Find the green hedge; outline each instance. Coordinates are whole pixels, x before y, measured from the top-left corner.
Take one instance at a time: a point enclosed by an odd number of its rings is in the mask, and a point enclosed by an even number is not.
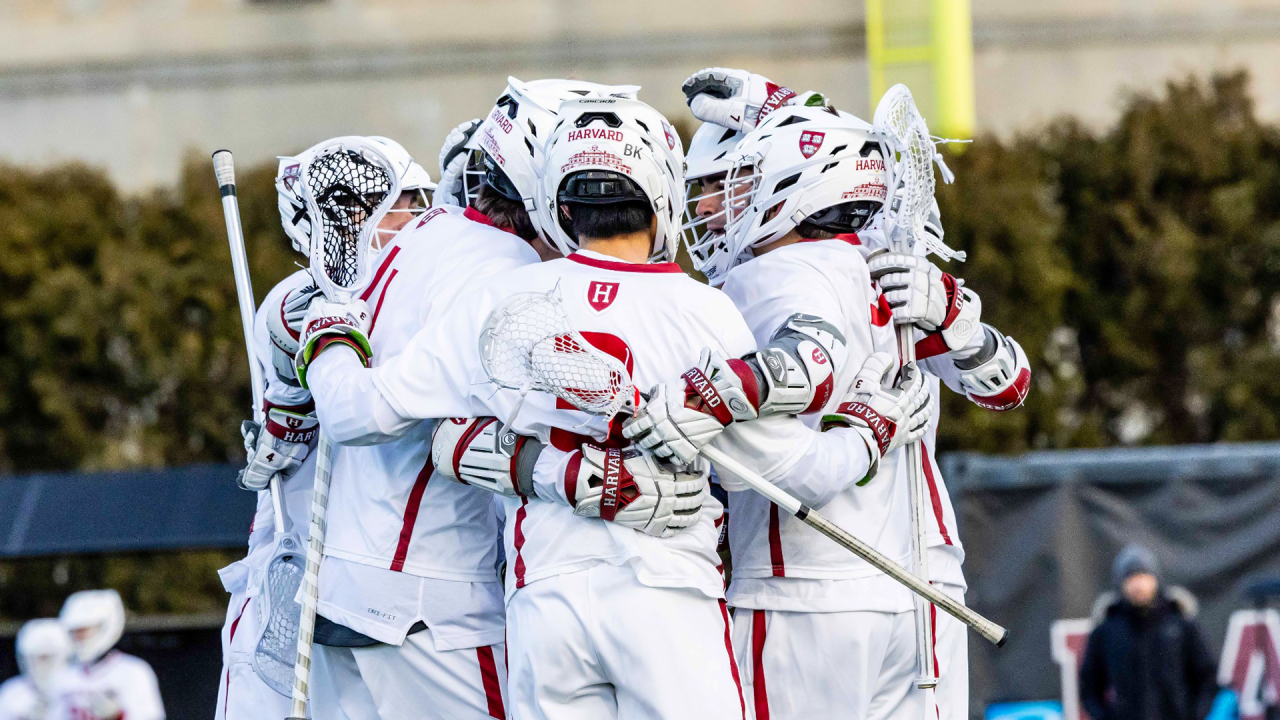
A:
[[[1034,388],[1023,410],[1000,414],[984,412],[948,392],[941,446],[1006,453],[1038,448],[1275,439],[1280,429],[1280,132],[1255,117],[1244,74],[1170,83],[1160,95],[1133,95],[1115,125],[1100,132],[1068,118],[1005,142],[984,136],[949,161],[959,180],[939,190],[948,242],[969,252],[969,261],[950,269],[983,296],[984,317],[1021,341],[1034,366]],[[243,458],[237,428],[249,405],[248,376],[220,204],[207,157],[191,157],[178,187],[138,197],[121,196],[101,172],[74,165],[37,171],[0,166],[0,351],[0,472],[136,467]],[[141,610],[191,610],[221,603],[215,582],[175,582],[156,592],[155,577],[190,578],[191,567],[212,567],[222,554],[184,564],[165,558],[119,558],[78,565],[70,580],[16,594],[16,566],[0,564],[0,616],[23,616],[55,609],[58,590],[106,582],[126,589],[131,607]],[[269,165],[240,172],[242,209],[258,298],[298,261],[279,229]],[[51,561],[29,565],[34,576],[68,576]]]

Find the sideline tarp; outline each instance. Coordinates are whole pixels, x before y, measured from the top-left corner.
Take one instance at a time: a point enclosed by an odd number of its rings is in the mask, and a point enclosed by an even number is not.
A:
[[[960,534],[965,545],[970,604],[1011,629],[1011,639],[1000,651],[970,635],[972,716],[977,718],[988,701],[1056,698],[1060,695],[1059,674],[1050,654],[1050,624],[1058,618],[1088,617],[1098,593],[1109,589],[1111,561],[1127,542],[1140,542],[1154,549],[1164,566],[1166,581],[1190,589],[1200,602],[1200,620],[1212,652],[1219,653],[1229,613],[1247,604],[1244,591],[1251,582],[1280,575],[1280,442],[1089,451],[1043,452],[1004,458],[959,453],[943,458],[943,467],[957,510]]]
[[[158,470],[87,473],[50,473],[0,479],[0,557],[27,557],[44,555],[202,548],[240,547],[246,543],[257,496],[235,487],[236,467],[219,463]]]

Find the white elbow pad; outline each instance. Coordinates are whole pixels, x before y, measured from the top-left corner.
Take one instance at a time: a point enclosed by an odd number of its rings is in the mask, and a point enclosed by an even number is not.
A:
[[[1022,404],[1029,390],[1031,370],[1025,353],[1016,341],[1003,335],[996,329],[984,324],[982,327],[985,337],[982,347],[969,358],[954,360],[962,388],[971,401],[983,408],[998,411],[1014,409]]]
[[[826,405],[833,391],[835,374],[847,358],[846,338],[835,326],[816,316],[794,314],[775,333],[769,344],[755,355],[754,359],[761,372],[763,383],[759,413],[761,417],[772,414],[798,414],[816,412]]]

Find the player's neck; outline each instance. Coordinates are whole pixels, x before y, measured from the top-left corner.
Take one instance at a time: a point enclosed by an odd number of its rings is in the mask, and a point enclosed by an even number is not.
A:
[[[795,228],[777,240],[762,247],[752,248],[752,254],[757,257],[780,248],[795,244],[800,242],[804,239]]]
[[[644,230],[638,232],[618,235],[607,238],[584,238],[581,244],[582,249],[613,257],[626,262],[641,264],[648,262],[653,240],[649,230]]]

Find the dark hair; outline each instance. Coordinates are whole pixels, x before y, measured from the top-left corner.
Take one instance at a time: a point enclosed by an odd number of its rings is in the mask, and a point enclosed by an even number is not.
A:
[[[474,204],[476,209],[485,215],[498,227],[510,230],[519,237],[530,242],[537,238],[538,234],[522,202],[512,200],[505,197],[488,184],[482,184]]]
[[[837,233],[831,231],[820,227],[811,223],[807,221],[801,221],[797,227],[797,232],[802,239],[817,240],[822,240],[834,238]]]
[[[628,201],[608,204],[562,203],[562,209],[568,207],[568,231],[580,242],[584,239],[602,239],[644,231],[650,228],[654,215],[649,203],[641,201]]]

